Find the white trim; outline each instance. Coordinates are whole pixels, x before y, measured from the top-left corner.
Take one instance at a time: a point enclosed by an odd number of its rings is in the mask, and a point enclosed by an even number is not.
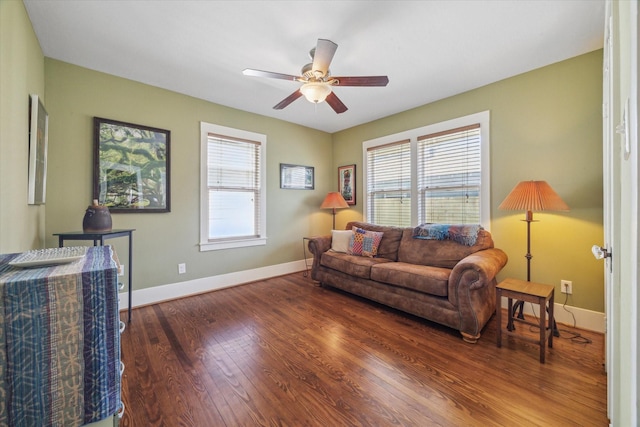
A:
[[[217,250],[246,247],[266,245],[267,239],[265,238],[252,238],[250,239],[244,239],[232,240],[224,241],[224,240],[213,242],[202,242],[199,244],[201,252],[215,250]]]
[[[208,123],[200,122],[201,135],[200,166],[200,236],[199,243],[200,251],[205,251],[266,245],[267,235],[266,207],[267,191],[266,179],[267,159],[267,137],[263,134]],[[209,241],[208,232],[208,189],[207,176],[208,166],[207,161],[208,137],[210,133],[252,141],[257,141],[261,144],[260,173],[260,184],[261,188],[260,201],[260,214],[259,223],[260,235],[255,238],[232,240]]]
[[[306,267],[304,260],[292,262],[225,274],[158,286],[133,291],[133,307],[139,307],[208,292],[288,274],[304,271]],[[119,311],[128,310],[128,292],[119,293],[120,302]]]
[[[575,316],[575,326],[578,328],[600,333],[604,333],[605,329],[605,314],[602,312],[598,312],[571,306],[565,306],[561,303],[554,303],[554,317],[557,323],[573,326],[574,320],[570,313]],[[530,304],[524,304],[524,315],[539,316],[539,312],[538,305]],[[506,309],[508,305],[506,297],[502,297],[502,308]]]

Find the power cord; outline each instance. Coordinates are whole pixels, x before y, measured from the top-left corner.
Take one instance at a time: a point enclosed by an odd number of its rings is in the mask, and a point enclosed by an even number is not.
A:
[[[580,333],[563,329],[558,328],[560,338],[564,338],[576,343],[583,344],[591,344],[592,340],[588,338],[581,335]],[[567,309],[566,306],[568,299],[569,294],[565,294],[565,299],[563,303],[562,308],[572,316],[573,322],[572,328],[576,328],[576,321],[574,313]],[[538,320],[533,303],[530,303],[531,305],[532,312],[536,320]],[[529,330],[532,332],[540,327],[534,326],[530,326]],[[563,333],[569,336],[563,336],[562,332]]]

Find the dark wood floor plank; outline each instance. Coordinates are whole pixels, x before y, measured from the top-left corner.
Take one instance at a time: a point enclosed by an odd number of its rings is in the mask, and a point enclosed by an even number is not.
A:
[[[521,426],[552,425],[606,426],[606,377],[602,367],[603,338],[600,334],[578,331],[594,341],[583,345],[557,337],[544,365],[538,362],[538,346],[509,336],[497,349],[495,318],[490,321],[477,345],[465,343],[458,332],[333,289],[321,287],[298,273],[137,309],[133,320],[122,338],[123,361],[127,364],[123,378],[123,399],[127,407],[122,426],[334,426],[517,425]],[[521,330],[535,337],[536,330]]]
[[[345,396],[345,402],[349,408],[349,400],[353,398],[357,399],[361,402],[366,401],[367,405],[364,412],[365,416],[374,415],[376,419],[384,418],[394,423],[399,423],[396,418],[409,420],[408,414],[399,412],[395,409],[395,405],[389,405],[389,400],[381,402],[362,392],[361,387],[366,387],[367,377],[357,372],[356,366],[347,366],[345,362],[352,357],[352,351],[354,347],[347,342],[343,342],[347,350],[342,352],[338,349],[332,354],[328,354],[323,348],[334,345],[337,341],[331,338],[322,340],[322,331],[312,331],[307,328],[306,334],[299,333],[294,336],[289,337],[295,345],[295,349],[302,355],[306,355],[308,360],[313,366],[316,372],[322,379],[324,375],[328,376],[328,383],[332,382],[344,389],[340,392]],[[295,323],[300,314],[296,314],[296,308],[291,306],[275,308],[277,322],[281,324],[283,320],[287,323]],[[329,319],[325,317],[317,323],[327,325]],[[342,360],[341,365],[336,364],[333,360]],[[363,412],[357,415],[363,419]],[[395,396],[391,395],[393,401]],[[343,336],[340,341],[344,340]]]

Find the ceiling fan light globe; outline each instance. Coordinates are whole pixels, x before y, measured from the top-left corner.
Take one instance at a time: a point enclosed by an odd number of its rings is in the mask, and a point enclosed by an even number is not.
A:
[[[326,97],[332,92],[330,86],[325,83],[315,82],[308,82],[303,85],[300,89],[301,92],[309,102],[315,103],[319,103],[325,101]]]

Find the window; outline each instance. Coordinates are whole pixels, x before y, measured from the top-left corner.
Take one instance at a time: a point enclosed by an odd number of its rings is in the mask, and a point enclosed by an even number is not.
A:
[[[382,225],[410,226],[428,222],[433,223],[479,223],[489,230],[490,202],[489,183],[489,111],[468,116],[364,142],[363,147],[365,169],[365,217],[367,221]]]
[[[411,169],[410,140],[403,140],[370,148],[366,151],[367,177],[366,181],[368,221],[381,225],[411,226]]]
[[[470,126],[418,137],[417,142],[418,153],[417,157],[418,165],[418,217],[420,223],[433,223],[480,224],[480,190],[481,176],[480,147],[480,124],[475,124]]]
[[[260,245],[266,244],[266,217],[265,166],[266,136],[254,133],[201,122],[201,233],[200,243],[201,251]]]

